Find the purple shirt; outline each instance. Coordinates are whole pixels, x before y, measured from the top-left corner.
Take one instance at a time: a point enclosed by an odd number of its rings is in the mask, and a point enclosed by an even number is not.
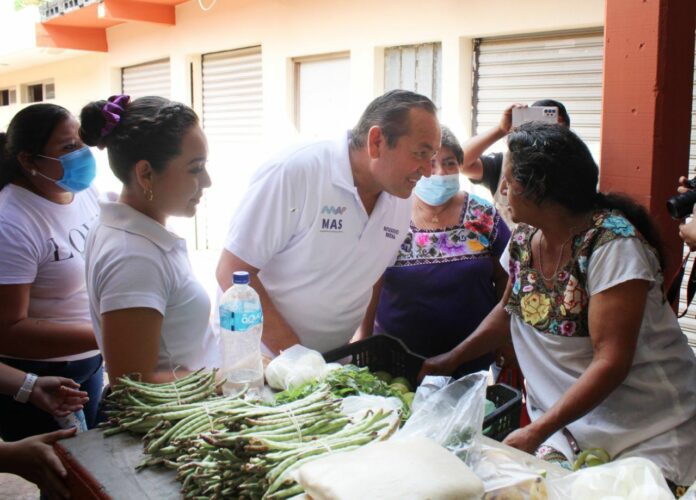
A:
[[[479,324],[497,303],[496,291],[493,284],[495,263],[506,247],[511,233],[492,205],[479,197],[469,194],[465,200],[459,223],[442,230],[420,229],[411,222],[409,232],[400,250],[395,265],[385,270],[383,287],[377,311],[375,333],[387,333],[403,340],[412,351],[423,356],[429,357],[449,351],[472,333]],[[464,364],[457,371],[457,375],[488,368],[493,359],[491,354]]]

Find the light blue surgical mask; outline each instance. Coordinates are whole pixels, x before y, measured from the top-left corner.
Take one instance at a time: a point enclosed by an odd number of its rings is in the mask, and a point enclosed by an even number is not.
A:
[[[88,145],[57,158],[40,155],[37,156],[58,161],[61,163],[63,170],[63,175],[61,179],[53,179],[35,170],[32,170],[32,175],[37,174],[53,182],[64,190],[75,193],[86,189],[90,186],[96,175],[96,162]]]
[[[442,205],[452,198],[460,190],[459,174],[451,174],[449,175],[432,175],[429,177],[421,177],[414,188],[414,192],[422,201],[431,206],[438,206]]]

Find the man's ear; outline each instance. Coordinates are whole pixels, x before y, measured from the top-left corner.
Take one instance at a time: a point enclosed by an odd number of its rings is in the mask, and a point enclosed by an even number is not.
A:
[[[153,177],[154,171],[149,161],[145,160],[140,160],[136,162],[134,169],[134,173],[136,181],[143,191],[148,191],[152,189]]]
[[[386,147],[386,141],[382,133],[381,127],[375,125],[370,128],[367,135],[367,153],[371,159],[376,159],[380,157],[383,148]]]

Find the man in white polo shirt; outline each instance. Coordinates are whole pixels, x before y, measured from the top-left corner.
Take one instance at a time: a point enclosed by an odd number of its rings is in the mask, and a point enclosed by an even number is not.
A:
[[[441,133],[434,104],[425,96],[402,90],[395,90],[378,97],[367,107],[355,128],[338,141],[317,142],[293,148],[262,166],[253,176],[249,189],[232,221],[216,273],[218,282],[223,290],[229,288],[233,271],[246,270],[252,275],[252,285],[260,295],[264,314],[263,342],[273,354],[299,343],[322,352],[344,345],[354,334],[364,316],[374,285],[388,266],[392,264],[407,231],[411,212],[410,193],[421,176],[430,176],[432,159],[439,149]]]

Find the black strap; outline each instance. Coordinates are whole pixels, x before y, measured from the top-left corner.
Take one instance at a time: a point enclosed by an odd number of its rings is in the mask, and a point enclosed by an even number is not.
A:
[[[687,285],[687,289],[686,306],[684,310],[679,315],[678,313],[678,318],[683,317],[687,312],[694,296],[696,293],[696,262],[693,262]],[[683,277],[683,275],[685,270],[686,264],[682,268],[681,273]],[[681,278],[679,281],[681,282]]]
[[[683,260],[679,269],[672,280],[672,281],[666,294],[666,298],[669,304],[674,304],[676,300],[678,300],[680,293],[681,286],[686,266],[690,252]]]

